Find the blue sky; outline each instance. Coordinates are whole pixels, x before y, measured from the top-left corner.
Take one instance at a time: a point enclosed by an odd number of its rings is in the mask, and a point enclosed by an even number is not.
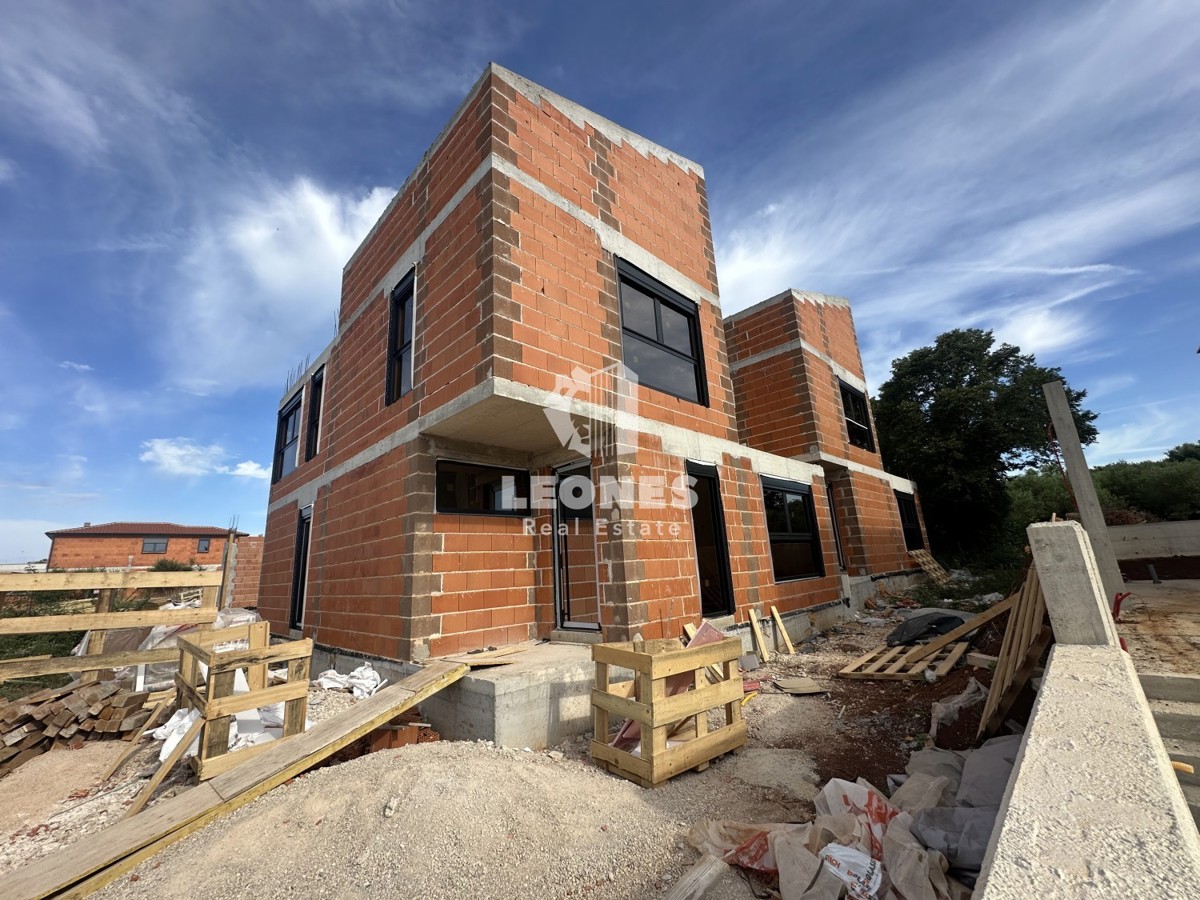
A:
[[[289,2],[59,3],[0,0],[0,516],[0,563],[43,556],[47,528],[113,520],[159,520],[263,528],[275,410],[288,372],[333,337],[341,266],[489,60],[501,63],[705,165],[724,307],[731,312],[790,286],[851,297],[872,387],[886,378],[891,359],[953,327],[984,326],[1062,370],[1102,416],[1092,462],[1149,458],[1200,434],[1200,13],[1193,3],[768,2],[652,4]]]

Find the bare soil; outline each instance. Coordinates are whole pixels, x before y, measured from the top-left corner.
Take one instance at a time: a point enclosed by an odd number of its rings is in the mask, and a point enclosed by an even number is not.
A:
[[[746,748],[649,792],[592,766],[583,735],[549,752],[533,753],[478,743],[430,743],[361,756],[310,772],[168,848],[110,886],[99,896],[287,897],[295,896],[550,897],[642,898],[665,892],[698,857],[686,840],[688,828],[701,818],[732,818],[756,823],[810,820],[814,795],[828,778],[866,779],[884,789],[887,774],[902,772],[909,753],[925,744],[933,701],[961,692],[973,674],[986,683],[986,671],[961,667],[937,683],[837,679],[836,671],[881,642],[893,626],[852,624],[838,627],[746,676],[763,680],[762,690],[743,707],[749,736]],[[38,828],[80,801],[69,799],[85,788],[93,810],[119,815],[152,767],[157,744],[144,749],[150,764],[130,765],[117,780],[131,779],[116,790],[93,783],[107,763],[79,768],[80,753],[49,752],[42,766],[40,799],[31,802],[0,856],[0,872],[78,839],[80,833],[60,827],[38,835]],[[963,748],[973,743],[978,708],[939,730],[939,745]],[[827,692],[795,697],[774,689],[771,678],[807,674]],[[322,718],[353,702],[347,695],[313,691],[313,717]],[[716,900],[743,898],[750,892],[739,874],[730,874],[708,894]],[[190,776],[181,767],[170,790],[184,790]],[[8,795],[15,781],[0,782],[0,796]],[[396,812],[386,817],[384,810],[393,799]]]

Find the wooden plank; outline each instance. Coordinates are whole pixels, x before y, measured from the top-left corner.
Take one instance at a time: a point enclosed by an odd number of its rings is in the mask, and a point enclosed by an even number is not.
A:
[[[639,757],[613,747],[601,741],[593,740],[590,746],[591,757],[596,760],[600,760],[617,767],[618,773],[626,777],[630,774],[635,775],[649,782],[651,774],[651,768],[648,761]],[[4,883],[0,881],[0,887]]]
[[[904,646],[899,646],[888,648],[878,659],[863,668],[863,674],[871,674],[879,671],[883,669],[894,659],[898,656],[903,656],[906,652],[908,648]]]
[[[961,642],[948,649],[946,656],[934,670],[934,674],[936,678],[944,677],[950,671],[963,655],[969,645],[967,642]]]
[[[137,628],[158,625],[179,625],[214,622],[216,615],[216,610],[187,608],[174,610],[141,610],[117,612],[100,612],[45,616],[9,617],[0,619],[0,635],[32,634],[90,630],[107,630],[123,628]]]
[[[213,713],[207,717],[202,714],[201,719],[205,722],[204,736],[200,744],[200,755],[202,760],[227,753],[229,749],[230,716]],[[207,684],[206,708],[213,706],[223,700],[232,697],[236,672],[234,670],[217,673],[210,672]]]
[[[795,648],[785,627],[781,617],[776,607],[773,604],[770,608],[770,612],[775,624],[777,631],[777,635],[782,637],[785,646],[789,655],[795,655]]]
[[[756,615],[753,609],[747,609],[747,615],[751,628],[756,651],[760,661],[766,663],[770,661],[770,654],[767,648],[761,628]]]
[[[593,736],[599,740],[607,740],[608,735],[611,727],[608,709],[593,705]],[[593,665],[595,671],[594,682],[595,689],[606,694],[610,689],[608,664],[597,662]]]
[[[197,738],[205,723],[202,718],[198,718],[191,726],[180,741],[176,745],[135,799],[122,818],[127,819],[135,815],[141,810],[165,777],[189,748],[193,740]]]
[[[107,572],[0,573],[0,593],[15,592],[108,589],[139,589],[218,586],[221,582],[221,571],[200,571],[160,572],[123,570]]]
[[[160,716],[172,704],[167,700],[162,700],[155,706],[147,720],[141,725],[130,739],[129,745],[111,766],[103,776],[101,781],[108,781],[139,749],[139,743],[141,738],[146,731],[155,727]]]
[[[649,671],[656,680],[731,660],[737,660],[741,654],[741,640],[731,637],[710,643],[683,649],[676,649],[650,657]],[[593,645],[593,649],[597,649],[602,645]]]
[[[1019,597],[1019,593],[997,603],[987,610],[966,621],[958,627],[925,644],[916,646],[907,656],[909,662],[919,661],[960,640],[1012,609]]]
[[[706,735],[687,742],[680,746],[667,749],[653,765],[653,783],[658,784],[680,773],[696,767],[701,762],[731,751],[745,744],[747,737],[747,727],[745,721],[740,721],[730,726],[721,728]]]
[[[142,664],[174,661],[178,655],[174,647],[150,650],[121,652],[92,657],[60,657],[43,660],[21,661],[0,661],[0,682],[18,678],[85,671],[89,669],[108,669]]]
[[[272,748],[284,738],[268,740],[231,751],[225,754],[202,760],[198,757],[193,758],[193,767],[196,771],[199,779],[205,781],[221,775],[254,757]]]
[[[102,655],[106,641],[107,630],[96,630],[87,635],[87,645],[86,656]],[[114,590],[101,590],[97,599],[95,610],[96,614],[106,614],[111,612]],[[90,683],[99,680],[99,670],[92,670],[81,674],[81,683]]]
[[[1143,691],[1148,699],[1153,700],[1176,701],[1200,703],[1200,675],[1138,673]]]
[[[705,669],[708,679],[711,683],[715,683],[724,679],[719,668],[714,665],[707,665]],[[684,633],[690,642],[694,638],[697,632],[697,627],[689,623],[685,623],[683,627]]]
[[[283,735],[288,736],[302,733],[306,727],[310,656],[288,661],[288,686],[293,686],[297,691],[296,695],[284,701],[284,712]]]
[[[730,867],[725,861],[704,852],[699,861],[686,871],[674,885],[664,900],[701,900],[711,886],[719,880],[729,871]]]
[[[241,765],[175,797],[163,800],[144,812],[119,822],[83,841],[50,854],[0,878],[0,896],[8,900],[35,900],[76,887],[81,891],[96,890],[133,868],[140,862],[214,819],[246,804],[314,765],[465,675],[470,667],[434,663],[317,725],[304,734],[269,744],[270,749]]]
[[[277,703],[294,701],[308,696],[308,687],[307,679],[303,679],[299,682],[288,682],[258,691],[252,691],[248,693],[235,693],[218,700],[209,701],[202,709],[202,714],[208,719],[227,716],[252,709],[256,709]]]
[[[270,647],[221,652],[216,654],[210,666],[210,675],[232,671],[236,669],[260,663],[284,662],[312,656],[313,642],[310,638],[276,645]]]

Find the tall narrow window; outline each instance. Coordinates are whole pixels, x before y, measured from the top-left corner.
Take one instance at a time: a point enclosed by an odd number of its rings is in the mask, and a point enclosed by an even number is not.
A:
[[[301,391],[281,409],[278,421],[272,477],[272,484],[296,469],[298,461],[299,437],[302,400]]]
[[[324,367],[320,367],[310,380],[309,389],[309,405],[306,435],[306,445],[305,460],[311,460],[317,453],[319,448],[321,415],[323,395]]]
[[[289,628],[300,628],[303,622],[305,597],[306,593],[312,516],[312,505],[300,510],[296,539],[289,616]]]
[[[775,580],[779,582],[824,575],[824,568],[810,486],[763,477],[762,481],[766,516]]]
[[[911,494],[894,491],[899,511],[906,548],[911,551],[924,549],[924,542],[915,497]]]
[[[840,390],[849,442],[853,445],[872,452],[875,450],[866,397],[864,393],[852,387],[844,382],[840,382]]]
[[[636,374],[639,383],[686,400],[708,405],[696,304],[622,260],[617,260],[621,312],[624,365]]]
[[[386,391],[386,404],[391,404],[410,391],[412,387],[412,350],[415,270],[408,274],[392,292],[390,302]]]

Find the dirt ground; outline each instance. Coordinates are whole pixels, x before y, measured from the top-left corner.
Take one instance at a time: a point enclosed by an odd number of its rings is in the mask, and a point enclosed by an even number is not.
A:
[[[1126,583],[1131,596],[1123,603],[1120,620],[1117,625],[1118,632],[1123,638],[1139,672],[1155,673],[1200,674],[1200,600],[1200,580],[1186,580],[1180,579],[1154,584],[1147,581]]]
[[[548,752],[526,752],[479,743],[432,743],[372,754],[310,772],[168,848],[110,886],[101,896],[289,897],[294,896],[557,897],[638,898],[664,893],[698,857],[685,838],[691,825],[704,817],[759,822],[807,821],[818,789],[829,777],[864,778],[884,788],[887,774],[902,772],[909,753],[926,744],[932,702],[960,692],[974,676],[987,683],[987,671],[961,666],[938,683],[841,680],[835,672],[882,641],[893,625],[843,625],[746,676],[765,679],[764,689],[743,707],[750,735],[744,752],[725,756],[703,773],[688,772],[649,792],[591,765],[584,735]],[[122,812],[154,765],[155,744],[118,776],[116,790],[96,782],[112,756],[107,745],[95,744],[73,753],[47,753],[24,782],[0,781],[0,796],[17,788],[29,794],[4,823],[9,836],[0,849],[0,871],[6,871],[101,828]],[[939,732],[938,745],[959,748],[973,744],[979,709]],[[769,677],[810,675],[827,693],[800,697],[777,692]],[[707,895],[718,900],[746,897],[750,890],[739,874],[731,873]],[[314,717],[323,717],[352,702],[346,695],[313,691]],[[983,650],[999,639],[999,630],[989,626],[980,640]],[[184,790],[189,777],[181,768],[167,790]],[[383,812],[394,799],[394,816]]]

